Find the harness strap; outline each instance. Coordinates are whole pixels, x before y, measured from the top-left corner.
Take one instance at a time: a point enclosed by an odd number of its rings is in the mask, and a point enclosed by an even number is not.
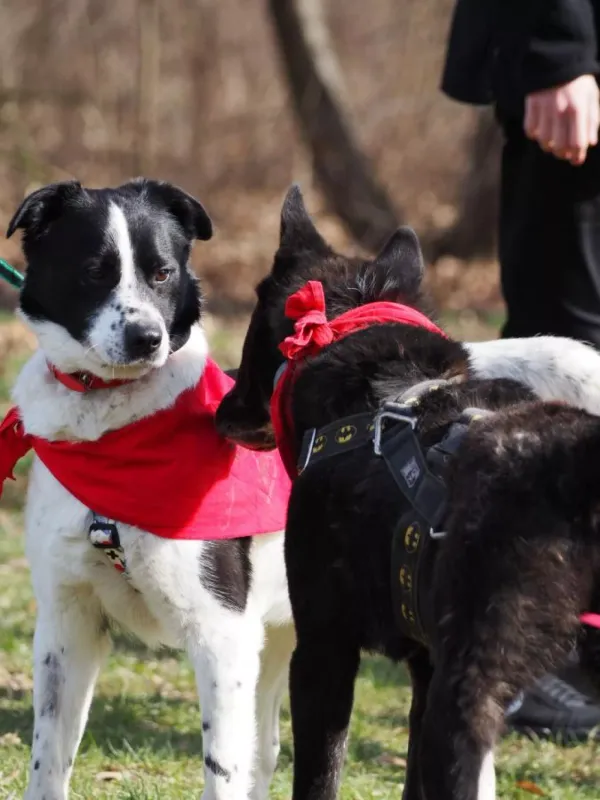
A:
[[[422,606],[420,589],[427,577],[422,575],[428,568],[430,573],[436,551],[432,543],[445,537],[445,532],[438,529],[447,512],[447,486],[439,476],[456,454],[472,422],[482,418],[494,412],[478,409],[466,409],[457,421],[451,425],[443,439],[424,454],[417,439],[413,453],[401,446],[394,455],[391,471],[411,506],[400,519],[393,534],[391,560],[391,582],[392,602],[396,622],[400,630],[410,638],[427,645],[429,640],[426,632],[429,626]],[[410,459],[400,470],[405,486],[398,479],[397,467],[401,457]],[[385,458],[386,448],[393,447],[396,434],[381,446]],[[407,479],[414,478],[413,497],[406,491]],[[425,463],[431,468],[417,475]]]
[[[299,474],[309,465],[326,458],[376,442],[376,455],[382,455],[378,451],[379,441],[382,433],[388,430],[399,421],[406,420],[416,421],[419,402],[423,396],[446,385],[458,382],[462,377],[450,379],[427,380],[419,383],[402,393],[397,400],[385,404],[375,413],[371,411],[349,416],[333,422],[318,429],[312,428],[304,433],[297,465]],[[281,373],[281,367],[275,378],[276,385]]]
[[[297,467],[300,474],[308,465],[343,452],[347,452],[372,443],[375,426],[373,412],[364,412],[331,423],[318,429],[312,428],[305,432],[302,442]]]
[[[442,521],[446,513],[447,497],[447,490],[444,482],[429,469],[425,456],[411,422],[405,422],[397,425],[393,433],[381,443],[381,454],[398,487],[414,511],[426,521],[430,529],[435,530]]]
[[[426,551],[425,543],[428,538],[428,521],[412,508],[400,518],[393,535],[391,557],[391,596],[394,615],[399,630],[410,638],[427,646],[428,640],[423,619],[419,590],[422,580],[423,564]]]
[[[462,442],[464,436],[472,422],[479,420],[492,414],[489,410],[470,408],[466,408],[462,413],[460,417],[456,422],[452,424],[446,436],[437,444],[428,449],[426,457],[427,463],[438,473],[442,471],[456,454]]]
[[[405,392],[396,401],[385,403],[376,413],[367,412],[346,417],[317,429],[308,430],[303,438],[298,467],[299,473],[323,459],[366,446],[373,447],[375,455],[382,457],[409,507],[401,516],[392,536],[391,568],[391,600],[398,629],[413,640],[428,644],[427,630],[429,626],[424,619],[420,588],[431,571],[436,552],[431,543],[446,536],[439,528],[447,513],[448,490],[442,476],[449,462],[456,454],[472,422],[493,412],[469,407],[463,411],[457,421],[451,424],[440,442],[424,451],[415,432],[419,404],[424,395],[447,385],[450,381],[423,381]]]

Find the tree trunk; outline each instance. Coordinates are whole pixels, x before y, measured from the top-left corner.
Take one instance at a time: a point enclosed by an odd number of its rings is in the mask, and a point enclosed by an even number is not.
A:
[[[500,170],[502,137],[492,111],[481,112],[469,149],[471,156],[468,172],[463,182],[463,189],[460,197],[458,218],[454,226],[433,242],[427,249],[434,259],[447,255],[463,259],[471,259],[491,256],[496,250],[499,209],[500,181]]]
[[[274,26],[294,109],[304,138],[311,152],[314,171],[329,204],[345,224],[352,235],[363,246],[372,250],[378,249],[397,227],[399,221],[389,196],[376,179],[365,155],[362,151],[354,133],[345,102],[340,70],[329,37],[320,0],[269,0],[270,15]]]
[[[151,175],[155,167],[158,126],[158,92],[160,77],[160,39],[159,0],[138,0],[138,33],[139,47],[137,101],[137,132],[136,172],[140,175]]]

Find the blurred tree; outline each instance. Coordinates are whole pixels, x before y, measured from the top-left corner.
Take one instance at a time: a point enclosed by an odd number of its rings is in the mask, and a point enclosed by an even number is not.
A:
[[[137,17],[139,48],[137,98],[137,157],[136,174],[150,174],[154,172],[158,134],[158,95],[160,80],[160,33],[159,0],[139,0]]]
[[[458,213],[456,223],[439,237],[425,242],[426,253],[434,260],[441,256],[448,255],[463,259],[491,256],[495,251],[499,209],[499,196],[501,149],[502,137],[491,110],[480,111],[479,119],[470,144],[468,170],[463,181],[458,204]]]
[[[371,250],[378,249],[398,224],[398,217],[387,193],[377,180],[366,156],[359,145],[344,98],[343,83],[324,17],[321,0],[269,0],[270,15],[275,29],[278,45],[294,108],[304,138],[312,155],[314,172],[331,207],[340,217],[359,244]]]

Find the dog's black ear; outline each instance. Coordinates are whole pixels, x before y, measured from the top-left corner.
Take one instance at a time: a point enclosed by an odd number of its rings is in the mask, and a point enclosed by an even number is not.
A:
[[[76,179],[47,185],[29,194],[23,201],[10,221],[6,235],[9,239],[17,229],[23,229],[27,238],[34,238],[40,235],[47,227],[52,222],[60,216],[66,204],[82,195],[84,191],[80,183]]]
[[[298,185],[294,183],[288,191],[284,201],[281,214],[280,235],[280,247],[294,252],[303,251],[311,251],[322,254],[329,254],[331,250],[316,228],[306,209],[301,191]]]
[[[386,276],[386,283],[393,282],[397,291],[410,297],[418,293],[424,276],[424,261],[418,237],[412,228],[404,226],[398,229],[390,238],[374,260],[374,266]]]
[[[163,204],[166,209],[175,217],[182,226],[190,240],[210,240],[213,234],[213,227],[211,219],[202,205],[197,199],[178,187],[167,182],[142,178],[134,181],[149,197]]]

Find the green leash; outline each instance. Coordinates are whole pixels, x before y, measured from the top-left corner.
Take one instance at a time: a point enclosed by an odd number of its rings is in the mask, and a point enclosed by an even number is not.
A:
[[[21,289],[24,282],[24,276],[4,260],[0,258],[0,277],[16,289]]]

